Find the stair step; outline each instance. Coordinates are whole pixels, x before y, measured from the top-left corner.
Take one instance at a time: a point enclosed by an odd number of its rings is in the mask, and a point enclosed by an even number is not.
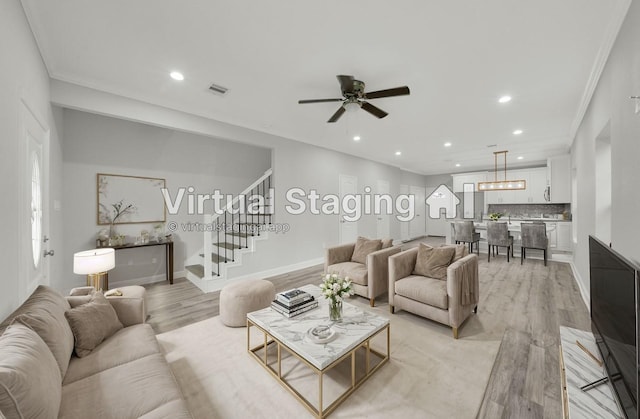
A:
[[[241,232],[234,232],[236,231],[229,233],[229,235],[239,237],[246,238],[251,236],[250,234]]]
[[[222,263],[230,261],[232,259],[225,258],[224,256],[216,254],[217,253],[211,253],[211,261],[214,263],[218,262]],[[199,256],[203,258],[204,258],[204,254],[200,254]]]
[[[201,279],[204,278],[204,266],[199,264],[195,265],[191,265],[185,266],[185,269],[195,275]],[[216,276],[217,275],[215,271],[213,271],[211,275]]]
[[[213,243],[214,246],[216,246],[230,250],[239,249],[240,249],[240,246],[237,244],[225,242],[222,242],[218,243]]]

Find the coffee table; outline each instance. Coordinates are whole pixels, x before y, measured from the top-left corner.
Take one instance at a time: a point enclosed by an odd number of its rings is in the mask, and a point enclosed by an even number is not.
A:
[[[277,381],[287,389],[316,417],[323,418],[330,414],[351,394],[375,372],[390,359],[390,327],[389,320],[345,302],[343,304],[343,322],[333,324],[332,328],[336,333],[336,337],[331,342],[320,344],[312,342],[306,335],[309,330],[315,326],[332,324],[329,319],[328,302],[321,295],[320,287],[313,285],[306,285],[300,288],[312,294],[319,303],[319,307],[301,315],[289,319],[269,307],[247,314],[247,350]],[[311,402],[297,390],[292,385],[283,375],[282,366],[282,349],[291,354],[298,361],[306,365],[318,376],[318,405]],[[351,362],[351,383],[328,407],[323,407],[323,380],[326,374],[349,357]],[[386,354],[371,347],[371,340],[386,330]],[[256,327],[265,337],[256,347],[251,344],[251,327]],[[268,349],[270,345],[277,345],[277,357],[274,368],[269,363]],[[356,354],[359,350],[364,351],[364,371],[359,370],[357,375]],[[377,357],[379,362],[371,367],[371,357]]]

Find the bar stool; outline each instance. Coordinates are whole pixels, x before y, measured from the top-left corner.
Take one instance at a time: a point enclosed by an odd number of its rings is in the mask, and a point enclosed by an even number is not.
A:
[[[473,243],[477,243],[477,252],[479,255],[479,247],[480,233],[476,233],[474,223],[473,221],[459,221],[454,223],[454,239],[456,244],[462,243],[469,243],[469,252],[473,254]]]
[[[547,257],[548,239],[546,233],[546,224],[542,223],[521,223],[521,236],[522,240],[521,249],[521,265],[526,257],[526,249],[535,249],[543,251],[544,265],[547,266]]]
[[[511,257],[513,257],[513,236],[509,235],[508,227],[506,222],[487,222],[488,261],[489,263],[493,247],[494,248],[503,247],[507,247],[507,262],[510,262],[509,253],[511,253]]]

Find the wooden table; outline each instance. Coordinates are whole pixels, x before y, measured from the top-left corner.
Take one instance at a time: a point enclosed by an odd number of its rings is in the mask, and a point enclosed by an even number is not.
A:
[[[147,247],[154,246],[165,246],[166,261],[165,265],[166,273],[166,278],[170,284],[173,284],[173,256],[174,250],[173,241],[152,241],[142,244],[135,244],[131,243],[118,246],[103,246],[106,247],[112,248],[115,250],[131,249]],[[108,279],[105,279],[105,289],[108,289]]]

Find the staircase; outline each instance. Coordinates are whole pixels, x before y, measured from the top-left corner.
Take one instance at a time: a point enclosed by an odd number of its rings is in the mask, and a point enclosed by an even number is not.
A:
[[[258,179],[226,205],[222,213],[216,214],[205,214],[204,223],[207,227],[203,235],[204,245],[200,251],[186,261],[187,278],[205,292],[211,292],[219,289],[229,281],[229,268],[242,265],[242,255],[256,251],[256,241],[268,239],[268,233],[264,227],[272,224],[273,209],[272,168]]]

